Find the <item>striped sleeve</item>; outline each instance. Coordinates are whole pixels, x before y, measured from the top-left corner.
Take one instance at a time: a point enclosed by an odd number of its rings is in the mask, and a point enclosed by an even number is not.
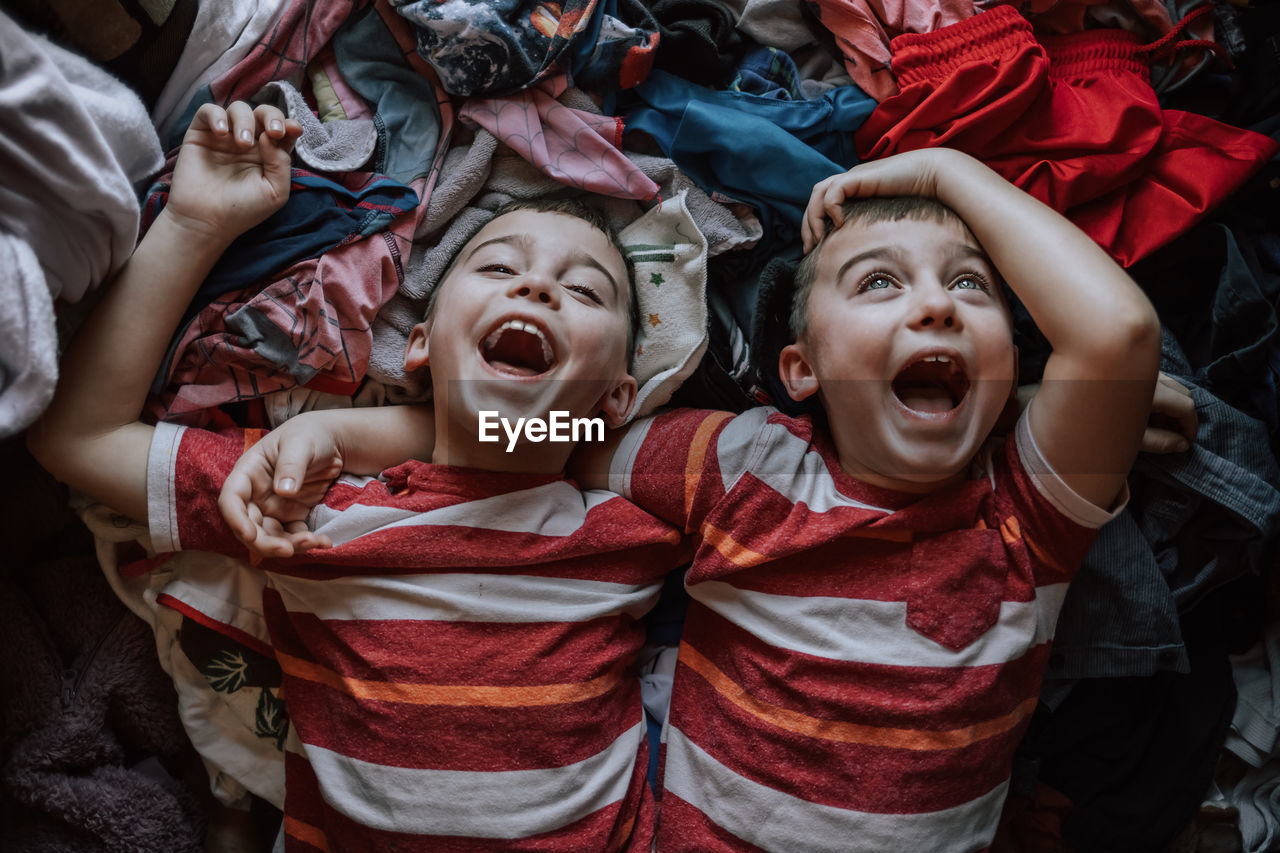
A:
[[[632,426],[614,456],[610,472],[610,487],[643,509],[690,532],[699,528],[709,511],[729,490],[750,464],[764,421],[763,410],[754,410],[738,416],[722,411],[680,409],[643,420]]]
[[[1104,510],[1076,493],[1051,467],[1038,446],[1030,429],[1025,411],[1004,447],[1003,458],[995,460],[1003,499],[1013,506],[1005,522],[1006,534],[1023,538],[1034,561],[1037,585],[1067,581],[1073,578],[1095,538],[1099,528],[1123,511],[1129,498],[1127,485],[1111,510]]]
[[[237,539],[223,520],[217,504],[222,485],[241,454],[262,436],[259,430],[212,432],[161,422],[156,427],[149,452],[147,472],[148,521],[154,547],[160,552],[191,550],[210,551],[244,559],[249,557],[247,549]]]

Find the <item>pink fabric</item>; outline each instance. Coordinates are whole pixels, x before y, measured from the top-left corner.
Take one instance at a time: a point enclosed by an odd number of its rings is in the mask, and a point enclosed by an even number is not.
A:
[[[644,200],[655,198],[660,188],[621,152],[622,121],[618,117],[595,114],[565,106],[557,100],[567,89],[567,81],[562,73],[511,96],[469,100],[458,114],[461,121],[482,127],[552,178],[573,187],[611,197]]]
[[[823,25],[832,32],[844,56],[846,70],[861,89],[878,101],[897,93],[898,89],[890,65],[889,44],[892,38],[905,33],[928,33],[971,17],[976,13],[972,0],[816,0],[814,4]]]
[[[371,324],[379,308],[396,293],[402,274],[391,234],[375,234],[295,265],[278,280],[261,289],[242,290],[217,299],[204,308],[185,329],[164,392],[153,399],[150,410],[158,419],[205,424],[206,410],[224,403],[242,401],[303,384],[325,383],[328,388],[353,393],[368,364],[372,340]],[[297,363],[291,373],[228,327],[228,318],[240,311],[259,312],[297,352]]]
[[[210,88],[215,102],[225,105],[235,100],[246,100],[268,83],[300,75],[319,49],[329,43],[335,33],[351,14],[370,5],[369,0],[293,0],[277,22],[237,65],[211,84]]]

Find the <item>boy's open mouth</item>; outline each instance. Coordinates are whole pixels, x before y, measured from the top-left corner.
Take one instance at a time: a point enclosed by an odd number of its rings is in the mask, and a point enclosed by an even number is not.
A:
[[[945,413],[958,407],[968,392],[970,384],[963,367],[957,358],[941,354],[931,354],[918,359],[906,365],[892,380],[893,392],[906,407],[914,411],[930,414]]]
[[[551,369],[556,363],[554,351],[546,334],[531,322],[514,319],[505,321],[484,338],[480,347],[482,356],[489,365],[499,371],[520,376],[534,376],[542,374]]]

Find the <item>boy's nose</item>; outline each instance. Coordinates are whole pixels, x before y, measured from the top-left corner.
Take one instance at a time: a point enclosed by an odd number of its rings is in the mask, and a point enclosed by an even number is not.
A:
[[[955,302],[950,292],[941,285],[921,287],[917,292],[918,296],[915,308],[915,316],[913,324],[921,328],[931,328],[940,327],[950,329],[956,328],[959,323]]]
[[[512,283],[510,294],[515,297],[531,299],[554,307],[557,301],[558,288],[552,278],[537,272],[529,272]]]

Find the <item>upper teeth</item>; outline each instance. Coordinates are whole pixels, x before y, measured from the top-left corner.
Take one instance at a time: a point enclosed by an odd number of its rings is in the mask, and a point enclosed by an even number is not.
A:
[[[509,330],[522,331],[536,336],[540,342],[545,362],[549,365],[553,363],[554,355],[551,345],[545,334],[534,324],[516,319],[512,319],[505,322],[492,333],[486,340],[485,345],[490,348],[495,345],[503,332]]]
[[[945,355],[934,355],[936,356],[929,357],[924,360],[942,363],[950,363],[950,358]]]

